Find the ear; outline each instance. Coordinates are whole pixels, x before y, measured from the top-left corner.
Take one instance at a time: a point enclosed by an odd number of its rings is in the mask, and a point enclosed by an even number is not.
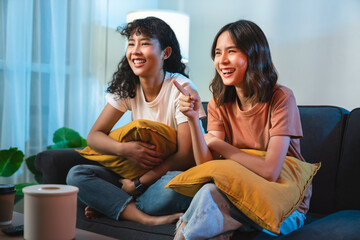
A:
[[[171,47],[166,47],[163,51],[162,61],[163,60],[164,60],[168,59],[171,55],[172,51]]]

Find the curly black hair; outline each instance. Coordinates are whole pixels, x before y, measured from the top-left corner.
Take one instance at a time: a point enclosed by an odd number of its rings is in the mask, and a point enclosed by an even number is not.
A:
[[[185,72],[186,68],[185,64],[181,62],[181,55],[179,43],[174,32],[168,24],[159,18],[153,17],[146,17],[148,18],[133,20],[135,21],[129,23],[123,28],[119,27],[117,31],[128,39],[132,35],[135,33],[144,35],[148,37],[158,39],[162,51],[167,47],[171,47],[172,51],[170,57],[165,60],[164,63],[163,70],[172,73],[179,73],[187,77],[189,76]],[[107,92],[116,94],[118,98],[128,98],[126,97],[134,98],[136,94],[136,88],[139,83],[140,85],[139,77],[135,75],[130,66],[126,56],[124,56],[118,65],[118,69],[113,75],[112,80],[107,88]]]
[[[240,20],[229,24],[228,24],[221,28],[214,39],[211,51],[211,56],[214,61],[217,41],[219,37],[223,32],[228,31],[237,48],[239,48],[247,57],[247,69],[244,76],[244,89],[245,97],[251,98],[256,102],[267,102],[272,95],[273,89],[276,84],[278,77],[277,72],[271,58],[269,45],[265,35],[258,25],[248,20]],[[237,98],[236,90],[234,86],[226,86],[223,82],[217,70],[209,88],[213,94],[215,102],[219,106],[227,102],[234,102]]]

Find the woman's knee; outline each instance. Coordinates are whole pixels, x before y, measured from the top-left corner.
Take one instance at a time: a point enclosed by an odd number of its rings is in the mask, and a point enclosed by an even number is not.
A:
[[[207,183],[205,184],[204,184],[198,192],[199,193],[211,193],[209,194],[216,192],[218,192],[219,191],[217,187],[214,183]]]
[[[79,181],[79,178],[85,174],[89,170],[83,165],[75,165],[77,166],[73,166],[69,171],[66,178],[66,182],[68,185],[72,185],[76,186]]]
[[[141,210],[151,215],[162,215],[171,214],[177,212],[181,212],[186,210],[190,204],[192,198],[178,193],[173,190],[168,188],[164,188],[170,180],[181,172],[175,172],[171,171],[173,172],[169,172],[148,188],[148,189],[144,194],[137,198],[136,202],[136,206]]]
[[[213,201],[217,202],[218,199],[222,199],[222,194],[221,192],[214,183],[205,183],[195,195],[194,197],[195,201],[200,202],[206,201],[204,202],[212,201],[213,203]]]

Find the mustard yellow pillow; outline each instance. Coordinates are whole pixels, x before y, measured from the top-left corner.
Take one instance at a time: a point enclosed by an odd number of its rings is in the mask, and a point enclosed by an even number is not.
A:
[[[175,152],[177,147],[177,131],[169,126],[158,122],[140,119],[141,120],[135,120],[120,128],[113,130],[108,136],[120,142],[140,141],[152,144],[156,146],[155,150],[162,153],[166,158]],[[77,150],[80,154],[82,156],[88,159],[96,161],[125,178],[133,180],[141,176],[149,170],[141,167],[131,161],[124,158],[124,157],[113,155],[108,155],[100,153],[88,146],[81,150]]]
[[[272,182],[268,181],[232,160],[214,160],[194,167],[180,174],[174,178],[167,184],[166,188],[171,188],[180,193],[189,196],[194,196],[199,189],[207,182],[214,182],[216,185],[238,209],[253,221],[263,228],[278,234],[280,233],[280,225],[292,212],[298,208],[313,177],[322,164],[312,164],[304,162],[293,157],[286,157],[279,177],[276,182]],[[246,149],[246,152],[262,157],[265,157],[266,152]]]

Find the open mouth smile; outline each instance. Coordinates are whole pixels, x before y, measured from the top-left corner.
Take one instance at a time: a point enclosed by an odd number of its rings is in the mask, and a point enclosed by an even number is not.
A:
[[[133,59],[132,62],[136,65],[141,65],[145,63],[147,61],[143,59]]]
[[[225,76],[229,76],[233,73],[235,72],[235,68],[228,68],[224,69],[220,69],[223,75]]]

